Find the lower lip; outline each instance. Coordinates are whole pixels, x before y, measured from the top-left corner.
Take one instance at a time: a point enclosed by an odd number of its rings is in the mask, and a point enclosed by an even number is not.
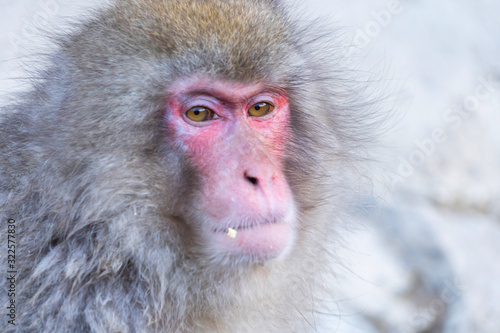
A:
[[[225,233],[219,232],[214,232],[212,241],[218,252],[224,252],[232,256],[236,256],[242,258],[248,258],[252,260],[266,260],[273,259],[286,254],[288,249],[293,242],[293,230],[288,224],[284,223],[261,224],[255,227],[236,230],[236,237],[232,238]]]

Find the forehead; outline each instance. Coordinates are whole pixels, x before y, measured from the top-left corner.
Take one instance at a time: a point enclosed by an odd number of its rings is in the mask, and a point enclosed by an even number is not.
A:
[[[177,81],[169,87],[168,94],[169,98],[173,98],[179,100],[188,99],[199,96],[210,96],[222,101],[233,103],[238,103],[249,99],[258,95],[279,96],[285,96],[285,90],[277,86],[266,85],[262,82],[254,83],[244,83],[228,80],[212,79],[205,77],[194,76],[186,79]]]
[[[285,70],[290,47],[290,25],[282,8],[272,1],[206,0],[136,0],[131,2],[134,8],[121,13],[119,19],[127,21],[132,33],[139,33],[147,37],[149,48],[153,45],[157,56],[168,58],[175,70],[184,73],[202,73],[221,76],[242,82],[262,79],[271,73]]]

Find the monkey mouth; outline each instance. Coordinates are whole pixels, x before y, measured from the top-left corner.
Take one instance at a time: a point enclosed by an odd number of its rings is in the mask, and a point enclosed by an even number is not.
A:
[[[213,232],[218,233],[223,233],[227,234],[230,229],[237,231],[235,232],[251,229],[265,225],[279,223],[280,219],[274,219],[272,220],[267,220],[263,222],[255,223],[247,223],[239,225],[234,225],[227,227],[222,227],[214,229]]]
[[[216,251],[240,259],[248,259],[248,261],[258,261],[274,259],[285,256],[289,251],[295,239],[295,231],[289,218],[277,218],[267,220],[257,223],[244,223],[227,227],[223,226],[219,228],[214,229],[212,235],[208,235],[208,240]]]

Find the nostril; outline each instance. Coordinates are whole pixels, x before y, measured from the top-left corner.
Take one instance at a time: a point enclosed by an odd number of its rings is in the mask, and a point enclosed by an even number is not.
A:
[[[248,175],[246,171],[245,174],[244,173],[246,179],[254,185],[258,185],[258,179],[254,177]]]

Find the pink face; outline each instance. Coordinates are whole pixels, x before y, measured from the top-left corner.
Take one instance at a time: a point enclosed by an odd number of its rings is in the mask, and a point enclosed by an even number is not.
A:
[[[207,248],[218,254],[226,254],[258,260],[272,259],[286,253],[293,243],[295,212],[293,198],[283,172],[283,150],[289,135],[289,108],[288,99],[284,91],[259,84],[251,85],[198,78],[192,78],[175,83],[170,89],[165,116],[169,139],[182,148],[199,173],[202,187],[194,202],[197,224],[201,224],[200,232]],[[228,233],[232,228],[237,234]]]

